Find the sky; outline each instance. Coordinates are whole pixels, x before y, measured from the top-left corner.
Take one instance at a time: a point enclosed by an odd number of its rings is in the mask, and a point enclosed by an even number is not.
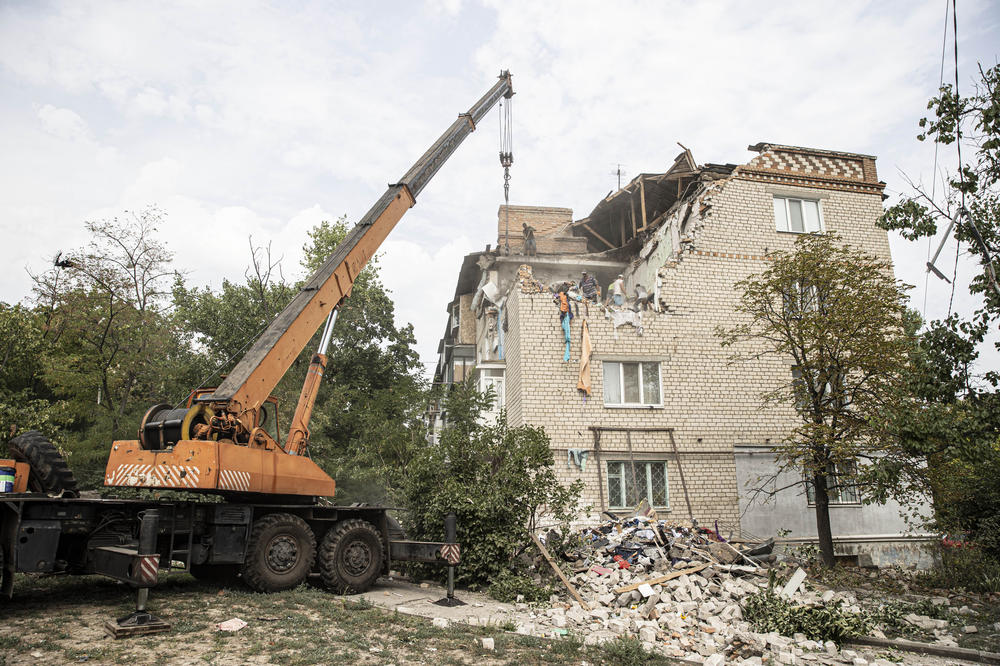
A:
[[[570,2],[435,0],[367,3],[291,1],[53,2],[0,0],[0,232],[0,301],[18,302],[30,295],[30,275],[46,268],[56,254],[85,244],[84,222],[156,205],[165,215],[159,231],[189,284],[219,286],[223,279],[241,281],[250,259],[248,240],[271,247],[288,278],[300,277],[299,263],[308,230],[323,219],[359,219],[461,112],[492,86],[500,69],[511,69],[514,84],[511,204],[571,207],[579,220],[616,185],[615,168],[621,163],[626,176],[666,170],[684,143],[700,163],[744,163],[754,155],[745,148],[760,141],[873,154],[891,200],[908,189],[906,178],[930,186],[934,179],[934,146],[916,141],[917,123],[939,83],[946,1],[804,2]],[[463,255],[496,243],[497,208],[504,202],[497,110],[493,111],[442,168],[382,247],[381,274],[396,303],[397,323],[413,322],[422,359],[432,368]],[[958,4],[960,90],[969,91],[979,62],[990,67],[1000,59],[1000,1],[962,0]],[[912,243],[894,235],[890,239],[897,277],[914,286],[911,303],[930,320],[947,315],[952,288],[936,278],[924,279],[928,241]],[[965,288],[975,266],[960,257],[952,309],[968,315],[978,304]],[[986,345],[978,369],[1000,369],[1000,353]],[[941,148],[938,174],[957,164],[953,149]],[[956,247],[949,241],[940,260],[950,275]],[[949,32],[945,78],[955,77]]]

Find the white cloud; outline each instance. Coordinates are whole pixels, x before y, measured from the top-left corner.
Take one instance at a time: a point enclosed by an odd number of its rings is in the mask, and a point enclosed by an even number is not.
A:
[[[407,9],[405,21],[387,22],[381,7],[307,2],[290,6],[232,0],[216,3],[0,4],[0,131],[7,159],[0,161],[0,180],[8,186],[0,211],[8,231],[33,230],[0,248],[0,264],[22,266],[77,238],[83,218],[153,203],[169,213],[163,233],[193,282],[218,284],[223,277],[241,278],[248,259],[247,235],[284,256],[285,271],[295,270],[308,227],[346,212],[353,222],[507,66],[515,74],[513,203],[570,206],[580,218],[614,185],[614,164],[625,163],[628,176],[666,167],[684,142],[701,162],[745,162],[747,143],[768,140],[877,154],[880,174],[896,192],[903,188],[896,167],[913,174],[928,173],[932,153],[913,140],[916,121],[937,84],[942,8],[937,2],[737,3],[560,2],[431,0]],[[503,201],[495,116],[488,117],[444,167],[384,246],[383,274],[396,299],[399,320],[415,322],[421,355],[432,361],[461,256],[496,241],[496,207]],[[964,73],[976,58],[996,60],[997,5],[980,0],[964,3],[959,15]],[[892,247],[900,276],[922,288],[925,247],[895,240]],[[17,300],[28,290],[19,270],[0,273],[0,299]],[[947,312],[948,287],[931,282],[928,310]],[[973,306],[960,287],[954,303],[965,312]]]
[[[84,141],[90,139],[90,131],[85,121],[75,112],[66,108],[57,108],[47,103],[39,109],[38,116],[45,131],[59,138],[74,141]]]

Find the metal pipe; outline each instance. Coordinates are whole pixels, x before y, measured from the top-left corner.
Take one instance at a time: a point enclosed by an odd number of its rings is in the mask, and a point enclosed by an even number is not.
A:
[[[143,513],[140,525],[138,544],[138,552],[140,556],[157,554],[156,548],[159,523],[159,509],[147,509]],[[138,589],[137,595],[136,610],[140,612],[145,611],[149,593],[149,587],[143,587]]]
[[[321,338],[318,350],[317,351],[318,354],[326,355],[330,343],[332,338],[332,334],[339,310],[339,308],[334,308],[328,316]]]
[[[457,520],[455,512],[449,512],[445,518],[446,543],[452,544],[456,542],[457,538]],[[454,600],[454,566],[449,564],[448,571],[447,594],[447,599]]]

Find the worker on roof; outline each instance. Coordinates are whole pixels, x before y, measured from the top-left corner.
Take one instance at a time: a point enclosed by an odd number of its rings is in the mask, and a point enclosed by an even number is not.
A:
[[[580,286],[583,296],[587,300],[596,303],[599,299],[599,287],[596,279],[586,271],[582,271]]]
[[[535,237],[535,229],[526,223],[522,223],[523,241],[523,254],[530,256],[536,256],[537,248]]]

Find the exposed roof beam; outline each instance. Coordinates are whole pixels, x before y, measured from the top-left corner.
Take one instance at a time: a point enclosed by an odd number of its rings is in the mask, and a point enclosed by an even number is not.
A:
[[[595,237],[606,245],[607,245],[609,249],[616,249],[616,246],[611,243],[606,239],[598,233],[586,223],[581,223],[581,226],[589,232]]]

